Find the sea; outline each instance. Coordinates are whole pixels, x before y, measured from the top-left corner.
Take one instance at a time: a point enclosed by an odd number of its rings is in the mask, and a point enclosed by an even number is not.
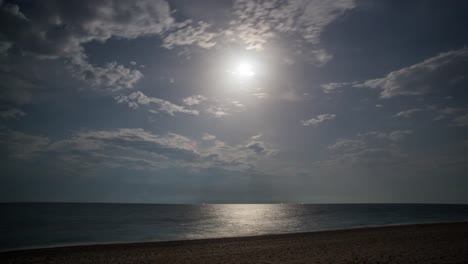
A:
[[[261,235],[343,229],[376,226],[428,223],[457,222],[468,221],[468,205],[424,204],[214,204],[192,205],[130,204],[65,203],[2,203],[0,207],[0,251],[7,251],[20,249],[92,244],[180,240]]]

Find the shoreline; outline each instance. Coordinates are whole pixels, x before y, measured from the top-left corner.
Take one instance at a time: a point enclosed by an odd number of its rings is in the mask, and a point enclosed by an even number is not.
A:
[[[0,255],[4,253],[24,252],[35,251],[61,249],[76,248],[116,246],[143,246],[147,244],[175,243],[182,244],[193,242],[197,243],[204,242],[208,242],[211,240],[231,240],[244,239],[246,240],[254,238],[274,238],[278,236],[284,237],[282,236],[308,235],[322,233],[348,231],[356,231],[372,229],[383,229],[395,227],[416,227],[423,226],[468,224],[468,221],[462,221],[458,222],[442,222],[420,223],[405,223],[399,224],[377,225],[373,225],[359,226],[347,228],[331,229],[317,230],[315,231],[284,233],[262,234],[256,235],[236,236],[220,237],[196,238],[192,239],[168,240],[130,241],[132,242],[127,242],[111,241],[99,243],[92,242],[86,243],[69,243],[44,246],[37,246],[19,248],[2,250],[0,248]]]
[[[46,262],[69,263],[137,263],[199,263],[295,263],[326,262],[343,263],[372,263],[376,262],[391,263],[468,263],[468,222],[420,224],[368,227],[296,233],[185,240],[83,245],[8,251],[0,252],[0,260],[4,263],[42,263]]]

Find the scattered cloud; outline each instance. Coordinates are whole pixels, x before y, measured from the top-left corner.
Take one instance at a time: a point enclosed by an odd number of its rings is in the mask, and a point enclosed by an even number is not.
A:
[[[116,63],[115,62],[109,63],[102,67],[93,65],[88,63],[87,61],[82,60],[78,63],[76,63],[69,66],[72,74],[75,78],[79,79],[88,83],[93,87],[104,87],[109,90],[114,91],[125,89],[133,88],[136,83],[144,76],[140,71],[134,69],[130,69]]]
[[[444,90],[447,86],[454,85],[454,78],[460,81],[464,81],[461,77],[466,76],[468,69],[468,47],[439,54],[424,61],[392,72],[381,78],[368,80],[362,83],[354,85],[357,87],[363,87],[381,90],[380,95],[381,98],[390,98],[402,95],[420,95],[430,93],[437,89]]]
[[[301,123],[304,126],[317,126],[321,123],[326,121],[330,121],[335,119],[336,117],[336,115],[327,113],[328,114],[321,114],[313,118],[306,120],[302,120]]]
[[[310,52],[307,54],[301,54],[307,56],[317,64],[323,64],[330,60],[332,56],[319,46],[321,34],[326,26],[330,24],[347,11],[353,9],[356,5],[354,0],[328,1],[314,1],[280,0],[266,1],[244,0],[236,0],[233,5],[235,18],[232,22],[231,28],[224,32],[228,38],[237,38],[247,46],[247,49],[263,49],[266,44],[278,34],[283,34],[286,36],[295,36],[298,40],[296,47],[307,45]],[[303,53],[306,51],[301,48],[299,52]]]
[[[150,112],[154,113],[158,113],[160,112],[168,114],[172,116],[176,113],[183,113],[197,115],[200,113],[196,110],[188,109],[183,106],[177,105],[165,100],[157,98],[145,96],[142,92],[138,91],[132,93],[127,96],[123,95],[121,96],[116,96],[114,99],[119,103],[124,103],[128,105],[131,109],[136,109],[143,105],[147,107]]]
[[[127,38],[132,39],[140,36],[159,35],[163,39],[162,47],[169,49],[179,46],[195,45],[207,49],[211,48],[220,42],[240,41],[249,49],[262,49],[271,39],[280,34],[286,37],[295,36],[298,40],[294,45],[300,55],[305,56],[318,65],[328,62],[333,56],[320,46],[320,37],[326,26],[330,24],[347,11],[353,9],[356,5],[354,0],[326,1],[275,0],[266,2],[251,0],[235,0],[233,6],[233,12],[234,18],[228,26],[216,30],[212,30],[212,25],[203,21],[194,21],[190,19],[177,23],[172,16],[167,1],[142,1],[138,4],[107,0],[102,4],[104,9],[109,12],[101,20],[97,15],[82,7],[78,11],[90,16],[89,20],[98,23],[93,27],[81,26],[87,30],[83,32],[83,36],[74,36],[72,30],[69,50],[80,52],[81,44],[95,40],[104,41],[112,37]],[[121,10],[131,10],[126,14],[127,19],[136,21],[135,26],[125,26],[117,17],[120,15]],[[49,12],[51,16],[68,10],[60,10],[56,12]],[[67,24],[65,20],[57,25]],[[89,21],[79,21],[83,24]],[[133,21],[126,21],[131,25]],[[148,18],[152,15],[153,19]]]
[[[74,3],[67,3],[57,0],[45,0],[40,3],[30,2],[26,13],[20,4],[0,2],[0,18],[0,53],[5,54],[13,50],[22,54],[40,59],[60,59],[66,62],[72,76],[87,83],[93,87],[113,91],[132,88],[143,78],[141,70],[129,68],[116,62],[111,62],[100,65],[90,64],[83,45],[93,42],[105,42],[111,38],[132,39],[147,36],[157,36],[162,38],[164,48],[170,49],[176,46],[196,45],[203,48],[212,48],[219,40],[228,41],[234,37],[239,39],[250,48],[260,48],[272,37],[279,33],[287,36],[294,35],[313,48],[301,49],[300,53],[309,50],[308,56],[318,64],[326,63],[332,56],[319,47],[320,36],[326,26],[330,24],[345,12],[355,7],[354,0],[328,1],[276,1],[263,2],[248,0],[238,0],[233,4],[234,20],[227,27],[214,31],[210,29],[211,25],[205,22],[188,19],[182,22],[176,22],[166,0],[144,0],[136,2],[121,0],[103,0],[98,2],[87,0]],[[258,94],[258,98],[265,98],[264,94]],[[132,61],[129,66],[136,66],[136,62]],[[219,113],[225,111],[213,111]]]
[[[183,22],[174,24],[171,31],[163,38],[163,42],[162,46],[168,49],[171,49],[175,46],[197,45],[202,48],[210,48],[216,45],[215,37],[219,34],[217,33],[209,32],[210,24],[200,21],[194,25],[193,21],[189,19]]]

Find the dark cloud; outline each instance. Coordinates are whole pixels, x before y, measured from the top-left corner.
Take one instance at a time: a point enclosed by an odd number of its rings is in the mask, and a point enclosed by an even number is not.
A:
[[[170,27],[173,22],[168,4],[164,1],[159,0],[153,1],[142,1],[106,0],[72,1],[47,0],[33,3],[24,14],[18,5],[6,4],[2,5],[2,23],[1,32],[3,36],[21,51],[41,57],[52,58],[81,56],[83,51],[82,44],[92,41],[105,41],[112,37],[127,38],[133,39],[141,36],[158,34]]]
[[[248,143],[247,148],[248,148],[259,154],[264,152],[265,150],[264,146],[259,142],[254,142],[249,144]]]
[[[2,50],[17,50],[24,54],[44,59],[55,59],[59,58],[68,60],[73,75],[95,86],[107,87],[113,90],[132,87],[143,75],[137,70],[131,70],[121,65],[110,63],[103,66],[97,66],[89,64],[82,44],[94,41],[104,42],[112,37],[132,39],[143,36],[160,34],[170,27],[173,22],[167,2],[159,0],[153,1],[124,1],[120,0],[74,1],[47,0],[33,3],[24,12],[19,5],[4,3],[0,8],[0,35],[3,39]]]

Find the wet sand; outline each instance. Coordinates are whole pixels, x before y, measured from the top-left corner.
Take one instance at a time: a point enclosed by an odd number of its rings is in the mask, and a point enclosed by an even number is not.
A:
[[[278,235],[179,241],[104,245],[79,246],[4,252],[0,254],[0,263],[55,263],[59,264],[92,263],[120,264],[129,263],[147,264],[145,263],[166,263],[170,264],[185,263],[301,263],[454,263],[468,263],[468,223],[456,223],[452,224],[439,224],[384,227]]]

